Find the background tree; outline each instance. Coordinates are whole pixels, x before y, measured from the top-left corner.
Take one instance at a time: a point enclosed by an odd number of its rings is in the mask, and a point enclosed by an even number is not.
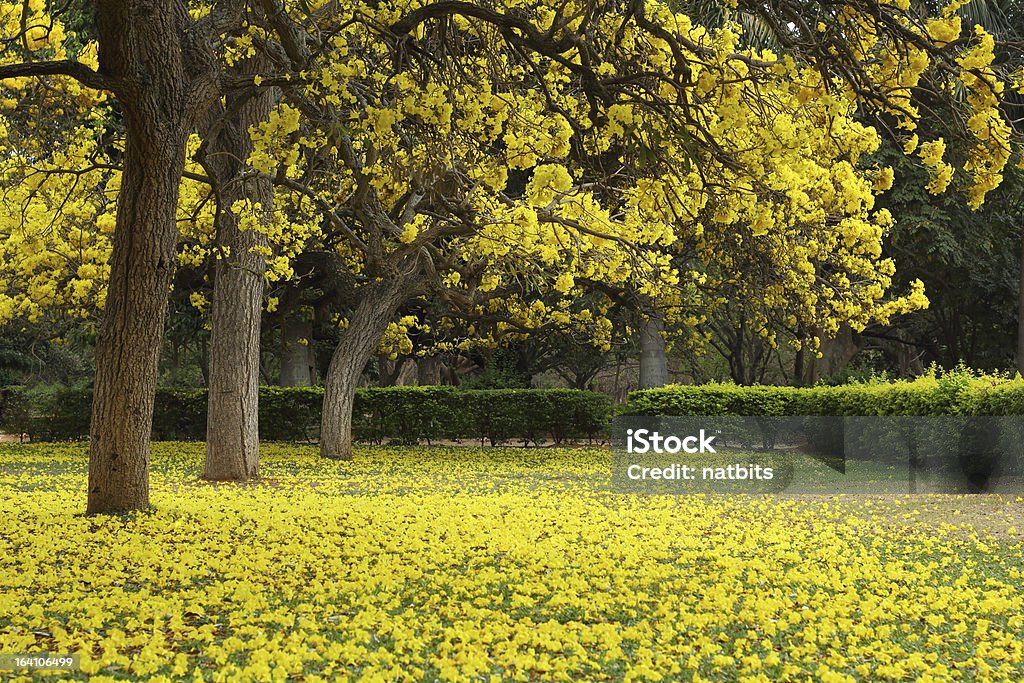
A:
[[[1010,154],[1009,130],[995,108],[1001,87],[990,67],[993,43],[984,31],[952,47],[949,38],[960,33],[951,11],[934,20],[873,3],[825,5],[818,26],[807,28],[795,5],[756,9],[794,58],[739,49],[739,34],[732,26],[711,33],[662,7],[551,8],[541,4],[511,13],[479,4],[443,3],[416,9],[384,30],[358,16],[336,15],[329,46],[307,42],[326,62],[310,62],[317,86],[287,102],[270,126],[285,127],[293,143],[265,136],[264,171],[295,192],[295,208],[324,214],[323,254],[333,245],[337,267],[351,273],[362,303],[342,313],[344,328],[327,379],[321,450],[330,457],[349,457],[351,392],[402,302],[429,293],[479,313],[494,309],[534,322],[558,310],[505,290],[546,289],[577,297],[588,280],[634,285],[637,296],[664,295],[680,275],[667,260],[690,247],[708,272],[694,274],[669,302],[681,321],[706,283],[748,283],[747,261],[767,266],[744,293],[778,292],[755,312],[754,328],[763,329],[768,310],[790,306],[832,333],[844,322],[866,324],[924,304],[918,285],[904,298],[885,300],[894,267],[881,257],[881,238],[892,222],[888,212],[872,212],[875,194],[891,183],[891,169],[861,169],[858,160],[878,147],[877,132],[853,120],[856,99],[911,129],[917,124],[912,90],[933,61],[938,72],[978,94],[967,99],[973,154],[967,172],[970,200],[977,204],[994,185]],[[953,172],[937,139],[921,146],[933,191],[943,190]],[[514,101],[503,97],[511,82],[518,83]],[[392,65],[385,74],[367,62]],[[641,275],[661,274],[645,285]]]

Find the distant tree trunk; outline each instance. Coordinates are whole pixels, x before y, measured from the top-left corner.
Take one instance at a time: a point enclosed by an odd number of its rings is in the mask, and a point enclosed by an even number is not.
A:
[[[210,383],[209,368],[209,343],[205,336],[201,336],[198,349],[199,353],[199,365],[201,376],[202,386],[208,388]]]
[[[326,378],[322,416],[320,451],[322,456],[333,459],[348,460],[352,458],[352,417],[356,387],[368,361],[377,350],[384,332],[406,297],[406,285],[402,279],[396,278],[364,286],[363,297],[349,323],[348,328],[343,331],[333,355]]]
[[[921,353],[909,338],[909,334],[905,331],[900,329],[895,332],[898,340],[896,348],[897,361],[899,365],[900,378],[906,378],[918,376],[924,372],[924,368],[921,358]]]
[[[408,357],[400,358],[399,372],[393,384],[395,386],[415,386],[417,382],[417,375],[418,369],[414,359]]]
[[[282,332],[280,385],[288,387],[304,387],[312,385],[314,363],[312,342],[313,332],[313,322],[297,313],[286,317],[282,320],[281,327]]]
[[[449,386],[458,386],[461,380],[455,367],[453,367],[452,359],[450,356],[446,356],[446,361],[441,363],[439,370],[441,384]]]
[[[176,247],[179,231],[175,220],[188,133],[189,84],[179,44],[180,18],[173,3],[125,3],[108,0],[96,3],[96,21],[100,44],[100,71],[119,80],[117,93],[124,115],[126,137],[106,302],[95,351],[96,371],[91,419],[87,514],[130,511],[146,508],[149,503],[149,448],[155,392],[169,290],[176,262]]]
[[[640,346],[640,368],[639,389],[647,389],[661,387],[666,385],[668,381],[668,369],[666,343],[661,333],[664,329],[664,320],[659,314],[653,314],[642,323],[639,336]]]
[[[805,358],[806,352],[804,344],[807,342],[803,339],[801,339],[802,346],[796,352],[793,365],[794,366],[792,384],[794,386],[803,386],[806,384],[805,379]]]
[[[1024,237],[1022,237],[1020,251],[1020,269],[1019,282],[1018,305],[1017,337],[1016,360],[1016,366],[1019,372],[1024,376]]]
[[[588,390],[592,388],[592,384],[604,366],[592,368],[574,370],[572,386],[578,390]]]
[[[440,384],[440,379],[441,371],[439,358],[435,355],[429,355],[421,357],[417,361],[417,382],[418,386],[434,386]]]
[[[387,353],[379,353],[377,362],[378,368],[378,387],[385,387],[394,386],[402,371],[404,363],[409,358],[403,357],[392,360]]]
[[[179,382],[179,378],[181,365],[181,343],[176,337],[172,337],[169,341],[170,360],[169,361],[168,375],[169,381],[172,386],[177,386]]]
[[[213,299],[207,434],[204,479],[219,481],[248,481],[259,477],[259,441],[258,416],[261,322],[266,259],[256,250],[267,246],[266,237],[257,230],[243,228],[233,208],[237,202],[245,201],[251,203],[244,211],[254,211],[259,222],[267,223],[273,215],[273,188],[270,180],[260,176],[241,177],[253,148],[248,129],[268,118],[275,102],[275,91],[267,89],[237,104],[230,96],[224,105],[215,106],[211,123],[220,126],[202,162],[213,179],[218,196],[216,223],[218,246],[222,248],[216,263]],[[244,72],[257,72],[256,65],[249,61],[240,69]],[[232,120],[223,121],[224,111],[236,111]]]

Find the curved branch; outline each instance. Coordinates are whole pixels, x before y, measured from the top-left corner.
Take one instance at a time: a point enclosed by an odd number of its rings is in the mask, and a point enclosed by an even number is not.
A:
[[[87,87],[98,90],[115,91],[115,81],[93,70],[83,63],[71,60],[57,60],[55,61],[27,62],[0,66],[0,80],[23,77],[42,77],[59,75],[71,77]]]

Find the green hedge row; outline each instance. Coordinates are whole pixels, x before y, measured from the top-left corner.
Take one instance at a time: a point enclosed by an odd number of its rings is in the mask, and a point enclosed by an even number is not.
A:
[[[360,388],[357,393],[353,425],[355,439],[365,442],[397,441],[411,443],[441,440],[470,440],[493,443],[515,440],[531,443],[606,436],[613,406],[604,394],[571,390],[461,390],[451,387]],[[989,415],[1024,415],[1024,380],[953,372],[942,376],[931,375],[913,381],[860,383],[833,387],[802,388],[716,384],[681,386],[634,392],[621,413],[628,415],[728,416]],[[92,393],[85,389],[60,389],[43,392],[4,388],[0,394],[0,431],[29,434],[33,440],[70,440],[87,437]],[[262,387],[259,406],[261,439],[275,441],[306,441],[318,437],[323,391],[319,388]],[[206,391],[158,390],[152,438],[160,440],[203,440],[206,428]]]
[[[1024,415],[1024,380],[983,377],[952,373],[943,377],[927,376],[913,381],[881,382],[802,388],[767,386],[746,387],[722,384],[691,386],[673,386],[631,393],[624,415],[703,416],[733,415],[740,416],[863,416]]]
[[[358,388],[353,418],[354,438],[366,442],[398,441],[408,443],[437,440],[475,440],[492,443],[515,440],[536,444],[546,440],[591,439],[605,434],[612,410],[608,396],[594,392],[570,390],[459,390],[453,387]],[[28,434],[34,440],[74,440],[88,436],[92,392],[86,389],[62,389],[34,394],[8,389],[0,409],[0,431]],[[260,387],[259,419],[261,439],[272,441],[303,441],[315,439],[319,433],[323,393],[321,388]],[[203,440],[206,434],[206,391],[157,390],[152,437],[157,440]]]

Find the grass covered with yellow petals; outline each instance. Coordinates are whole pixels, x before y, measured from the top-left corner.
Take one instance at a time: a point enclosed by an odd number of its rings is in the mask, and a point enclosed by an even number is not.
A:
[[[311,448],[266,445],[260,484],[240,486],[201,483],[202,444],[155,444],[153,458],[153,511],[124,517],[85,517],[85,451],[82,446],[0,445],[0,653],[81,652],[80,679],[221,680],[743,680],[1023,680],[1024,671],[1024,545],[1011,521],[1023,508],[1019,498],[927,496],[886,499],[628,496],[610,491],[610,454],[602,450],[389,448],[359,449],[353,463],[322,462]]]

